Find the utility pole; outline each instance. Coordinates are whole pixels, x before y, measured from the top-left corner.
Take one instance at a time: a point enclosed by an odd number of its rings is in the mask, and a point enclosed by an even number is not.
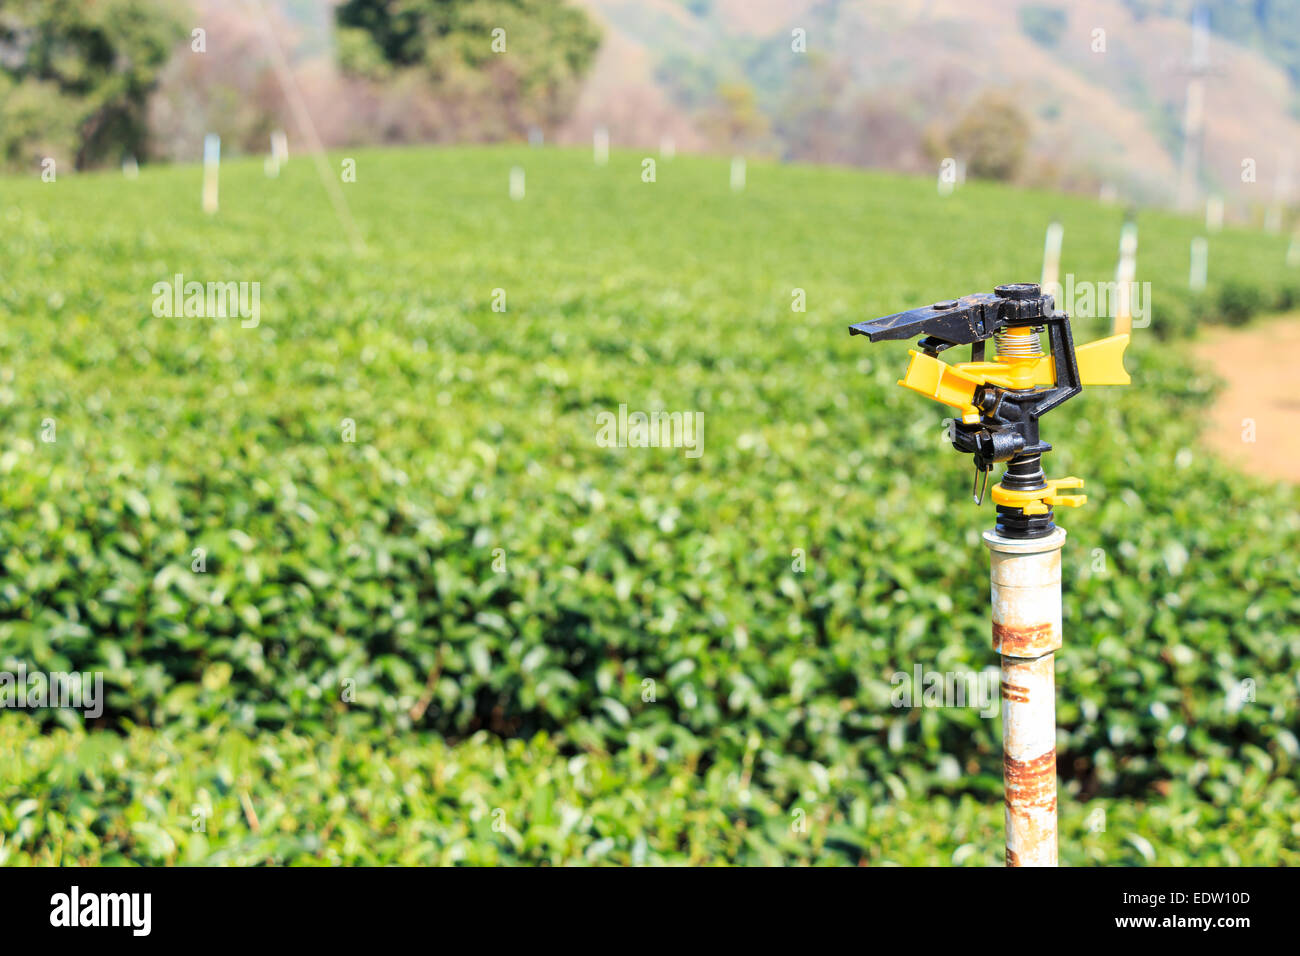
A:
[[[1202,149],[1204,118],[1205,77],[1210,73],[1208,13],[1204,7],[1198,7],[1193,11],[1191,55],[1187,68],[1189,74],[1185,100],[1182,149],[1179,173],[1177,204],[1182,211],[1195,209],[1199,183],[1199,168]]]
[[[1063,645],[1061,601],[1061,552],[1067,533],[1054,524],[1054,508],[1082,506],[1087,496],[1063,493],[1083,486],[1080,478],[1046,479],[1041,457],[1053,448],[1040,437],[1040,418],[1089,386],[1129,384],[1122,357],[1130,337],[1125,331],[1075,348],[1068,314],[1056,311],[1054,298],[1032,282],[1000,286],[992,293],[977,293],[849,326],[852,334],[866,335],[871,342],[920,337],[901,385],[959,411],[948,435],[957,451],[972,454],[975,466],[974,502],[981,505],[994,463],[1007,464],[1001,481],[990,490],[996,509],[995,527],[982,535],[991,556],[990,578],[992,650],[1000,655],[1007,866],[1054,866],[1057,862],[1057,814],[1054,655]],[[940,352],[959,345],[971,346],[971,362],[950,365],[937,358]],[[991,339],[997,351],[985,362],[986,343]],[[1046,331],[1051,353],[1044,353],[1040,335]]]
[[[1265,229],[1272,234],[1281,231],[1284,208],[1289,201],[1291,190],[1291,173],[1292,155],[1287,149],[1279,150],[1277,168],[1274,183],[1273,199],[1265,213]]]

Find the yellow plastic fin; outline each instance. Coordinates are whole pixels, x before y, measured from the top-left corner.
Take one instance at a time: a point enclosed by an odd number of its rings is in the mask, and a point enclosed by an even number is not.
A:
[[[1076,348],[1076,357],[1082,385],[1130,385],[1130,377],[1123,365],[1123,356],[1130,339],[1129,334],[1118,334],[1090,342]]]
[[[973,400],[980,381],[930,355],[914,350],[909,350],[912,357],[904,377],[898,384],[963,412],[963,422],[972,423],[979,420],[978,412],[973,405]]]
[[[911,360],[904,377],[898,384],[961,411],[963,423],[973,424],[979,421],[979,414],[973,403],[979,386],[986,383],[1004,388],[1022,389],[1053,385],[1056,381],[1054,358],[1049,355],[1000,361],[961,363],[951,366],[931,355],[910,349]],[[1130,339],[1128,334],[1119,334],[1078,346],[1075,351],[1082,385],[1125,385],[1131,382],[1123,363],[1123,356]]]

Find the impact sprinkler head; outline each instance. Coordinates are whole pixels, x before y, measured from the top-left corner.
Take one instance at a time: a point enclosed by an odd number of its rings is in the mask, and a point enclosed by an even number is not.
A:
[[[871,342],[920,337],[901,385],[959,410],[961,421],[953,421],[949,435],[956,450],[973,455],[976,471],[974,501],[980,505],[993,463],[1006,463],[1006,471],[991,495],[997,507],[996,533],[1009,538],[1039,538],[1053,533],[1053,507],[1080,507],[1087,496],[1060,493],[1084,485],[1080,478],[1047,479],[1040,464],[1051,446],[1039,437],[1039,418],[1091,385],[1130,384],[1122,362],[1129,334],[1113,335],[1075,348],[1068,315],[1055,309],[1054,299],[1033,282],[998,286],[993,293],[977,293],[849,326],[852,334],[866,335]],[[971,345],[971,362],[948,365],[937,357],[940,352],[957,345]],[[985,342],[993,338],[996,354],[985,362]],[[1038,335],[1046,330],[1052,352],[1045,354]]]

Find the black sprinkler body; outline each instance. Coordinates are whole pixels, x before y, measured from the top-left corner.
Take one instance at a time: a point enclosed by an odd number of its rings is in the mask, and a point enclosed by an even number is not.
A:
[[[1053,533],[1053,506],[1080,506],[1087,496],[1058,494],[1061,489],[1082,487],[1079,478],[1046,480],[1041,457],[1053,447],[1040,438],[1040,417],[1082,391],[1084,384],[1129,384],[1122,360],[1129,335],[1116,335],[1075,348],[1069,318],[1035,282],[997,286],[993,293],[972,294],[849,326],[851,334],[867,336],[871,342],[919,338],[902,385],[959,410],[962,418],[951,423],[950,438],[957,451],[972,455],[976,470],[976,504],[981,504],[992,465],[1006,462],[1007,469],[992,495],[997,506],[997,533],[1009,538],[1038,538]],[[942,351],[958,345],[971,345],[971,361],[950,366],[937,358]],[[986,342],[993,338],[997,354],[985,362]],[[1039,336],[1046,331],[1051,352],[1045,355]]]

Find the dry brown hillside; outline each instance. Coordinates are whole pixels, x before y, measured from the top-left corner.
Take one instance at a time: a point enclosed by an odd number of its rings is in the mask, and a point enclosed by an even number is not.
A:
[[[736,80],[752,88],[759,108],[773,123],[761,147],[777,155],[919,169],[930,168],[933,156],[924,150],[924,137],[948,126],[979,93],[990,88],[1005,91],[1028,116],[1033,137],[1023,180],[1086,189],[1113,182],[1125,197],[1167,203],[1175,199],[1192,32],[1185,16],[1135,16],[1127,4],[1110,0],[1029,4],[996,0],[822,0],[577,0],[602,24],[607,40],[575,114],[560,138],[576,142],[589,138],[593,125],[609,125],[615,144],[656,146],[664,134],[672,135],[681,149],[720,147],[704,121],[715,84]],[[1212,34],[1206,89],[1201,186],[1204,192],[1222,192],[1237,209],[1272,203],[1279,173],[1292,156],[1300,171],[1300,125],[1292,111],[1297,98],[1283,69],[1257,52]],[[843,117],[836,142],[818,154],[805,128],[781,120],[814,74],[819,78],[807,88]],[[1052,43],[1033,38],[1023,24],[1021,7],[1058,11],[1062,21]],[[791,34],[798,27],[806,32],[807,53],[791,51]],[[1255,160],[1256,183],[1242,183],[1241,168],[1244,159]]]

